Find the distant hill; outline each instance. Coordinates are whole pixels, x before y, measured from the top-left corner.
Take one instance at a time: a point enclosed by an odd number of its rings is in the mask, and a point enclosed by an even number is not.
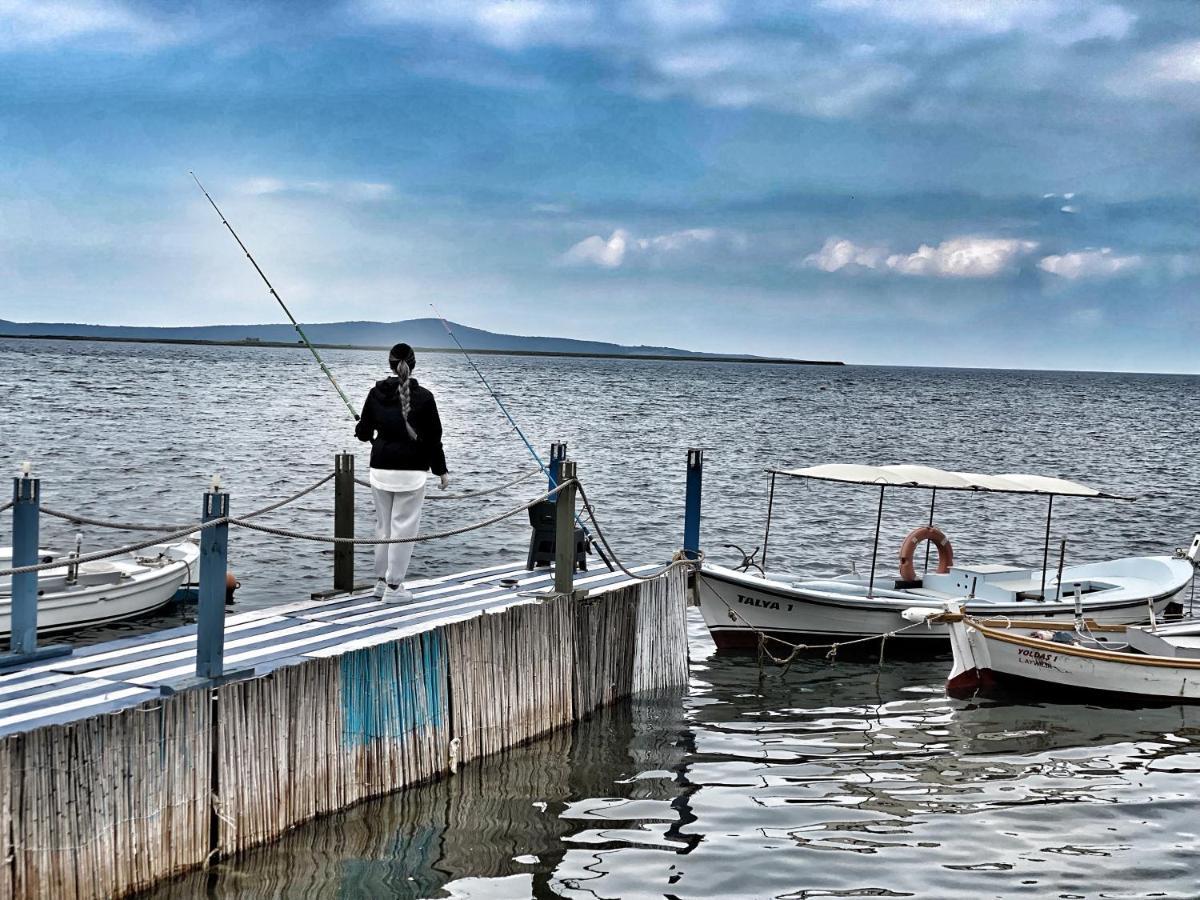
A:
[[[297,336],[291,325],[275,324],[154,327],[32,322],[20,323],[0,319],[0,336],[86,338],[110,340],[167,341],[233,343],[296,344]],[[646,357],[692,359],[727,359],[732,357],[657,346],[629,346],[606,342],[561,338],[499,334],[451,322],[455,335],[468,350],[541,354]],[[370,348],[388,347],[401,340],[423,349],[456,349],[440,319],[419,318],[389,323],[364,321],[304,324],[305,333],[315,345]],[[746,355],[733,358],[759,361],[806,362],[799,360],[771,360]]]

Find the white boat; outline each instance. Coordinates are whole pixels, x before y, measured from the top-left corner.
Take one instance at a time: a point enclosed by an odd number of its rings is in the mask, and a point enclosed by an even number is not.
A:
[[[1189,559],[1172,556],[1133,557],[1083,564],[1049,566],[1049,523],[1055,496],[1124,499],[1067,480],[1034,475],[991,475],[951,472],[920,466],[823,465],[805,469],[772,470],[772,503],[776,475],[879,486],[881,514],[884,488],[924,488],[932,491],[947,490],[1039,495],[1050,498],[1042,566],[1028,568],[992,563],[956,565],[948,539],[934,527],[932,502],[929,522],[909,535],[901,549],[900,577],[884,577],[878,570],[878,519],[870,575],[850,574],[828,579],[807,579],[765,568],[765,537],[763,563],[747,556],[740,570],[705,562],[697,578],[697,597],[705,621],[717,647],[757,647],[764,636],[789,643],[832,643],[892,633],[910,649],[945,650],[946,625],[916,625],[902,614],[912,607],[942,608],[946,602],[963,600],[968,615],[1068,622],[1074,618],[1077,598],[1088,618],[1105,625],[1143,621],[1162,612],[1192,580],[1193,568]],[[916,575],[915,551],[925,539],[937,543],[938,569]]]
[[[64,631],[131,618],[164,606],[185,582],[194,580],[198,575],[199,546],[193,540],[155,545],[130,555],[104,560],[74,564],[70,555],[39,551],[39,563],[62,561],[62,565],[40,571],[38,581],[38,634]],[[11,631],[12,582],[9,575],[0,578],[0,635],[7,636]],[[11,568],[12,548],[0,548],[0,569]]]
[[[1068,630],[1053,631],[1036,622],[979,619],[954,613],[943,616],[949,629],[954,660],[946,691],[959,698],[1002,691],[1030,690],[1039,700],[1057,693],[1083,693],[1121,700],[1148,698],[1169,701],[1200,701],[1200,620],[1192,619],[1160,626],[1103,626],[1090,622]]]

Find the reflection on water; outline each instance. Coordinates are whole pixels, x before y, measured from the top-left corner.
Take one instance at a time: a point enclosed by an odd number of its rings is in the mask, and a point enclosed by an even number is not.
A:
[[[285,840],[164,886],[151,897],[182,897],[205,887],[215,897],[848,897],[1196,897],[1200,892],[1196,863],[1200,708],[1106,709],[1083,705],[952,701],[941,690],[949,660],[874,662],[798,661],[785,678],[775,668],[760,672],[753,657],[713,653],[701,624],[693,618],[693,681],[686,695],[646,698],[605,711],[575,727],[463,770],[458,776],[375,801],[295,830]]]

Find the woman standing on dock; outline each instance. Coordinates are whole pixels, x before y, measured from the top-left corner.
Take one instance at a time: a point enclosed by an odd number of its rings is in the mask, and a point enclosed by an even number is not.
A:
[[[427,474],[430,470],[439,477],[441,490],[449,486],[445,457],[441,442],[442,428],[433,394],[410,376],[415,364],[415,353],[407,343],[398,343],[389,352],[389,366],[394,375],[377,382],[368,394],[355,430],[357,439],[372,444],[369,475],[376,511],[376,537],[382,539],[413,537],[418,532]],[[412,556],[413,543],[377,544],[375,550],[376,595],[386,603],[404,603],[412,600],[412,594],[402,585]]]

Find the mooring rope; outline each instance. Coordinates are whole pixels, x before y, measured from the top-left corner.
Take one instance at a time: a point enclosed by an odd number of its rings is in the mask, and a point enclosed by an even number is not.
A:
[[[76,524],[81,524],[120,530],[172,532],[191,527],[200,523],[154,524],[120,522],[116,521],[95,519],[75,513],[68,513],[41,506],[39,512]],[[313,484],[298,491],[287,497],[262,508],[246,513],[240,519],[252,519],[280,508],[314,491],[335,477],[334,473],[330,473]]]
[[[764,656],[783,669],[782,675],[786,673],[801,651],[810,650],[827,650],[826,658],[835,662],[838,650],[843,647],[879,640],[881,644],[880,651],[880,665],[882,665],[884,647],[888,639],[916,627],[929,624],[927,620],[913,622],[890,631],[847,640],[820,644],[794,643],[775,636],[752,624],[733,607],[714,589],[701,579],[697,579],[708,591],[726,607],[731,618],[735,621],[739,621],[758,638],[758,650],[760,661]],[[788,648],[788,655],[777,658],[766,646],[768,640]]]
[[[425,499],[438,501],[471,499],[500,492],[543,474],[540,470],[535,469],[521,475],[515,479],[495,487],[478,491],[455,494],[446,494],[442,493],[434,494],[427,493]],[[356,484],[368,488],[372,487],[369,480],[356,477],[354,479]]]
[[[643,575],[637,574],[631,571],[620,561],[607,540],[600,525],[595,516],[594,510],[588,499],[582,484],[575,481],[583,503],[583,510],[595,528],[596,538],[608,552],[616,566],[627,576],[636,580],[645,581],[655,580],[675,568],[680,567],[699,568],[703,561],[703,555],[699,553],[695,559],[683,558],[675,559],[671,562],[654,573]]]
[[[0,504],[0,513],[2,513],[15,505],[15,501],[11,500],[3,504]]]

